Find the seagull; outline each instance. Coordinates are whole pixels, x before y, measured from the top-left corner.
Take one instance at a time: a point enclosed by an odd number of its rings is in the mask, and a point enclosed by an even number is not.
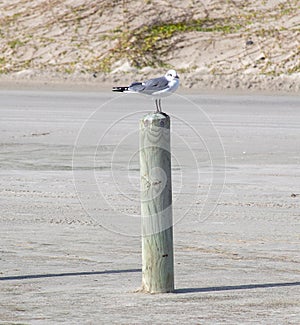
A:
[[[112,91],[116,92],[133,93],[143,94],[151,96],[155,98],[156,111],[157,113],[162,112],[161,103],[161,98],[168,96],[175,92],[179,86],[179,78],[175,70],[169,70],[165,75],[161,77],[155,78],[142,82],[134,82],[130,85],[126,87],[121,86],[113,87]]]

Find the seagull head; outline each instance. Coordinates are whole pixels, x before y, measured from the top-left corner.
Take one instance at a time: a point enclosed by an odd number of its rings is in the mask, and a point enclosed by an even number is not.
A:
[[[175,79],[179,79],[179,78],[176,71],[172,69],[168,71],[165,75],[166,79],[169,81],[171,81]]]

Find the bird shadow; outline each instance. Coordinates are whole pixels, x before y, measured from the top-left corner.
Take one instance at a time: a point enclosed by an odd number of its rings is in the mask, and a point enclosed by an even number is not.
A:
[[[251,284],[238,285],[226,286],[206,287],[192,288],[188,288],[176,289],[173,293],[180,294],[192,293],[211,292],[227,291],[240,290],[248,290],[253,289],[268,288],[285,287],[300,286],[300,282],[282,282],[280,283],[273,283]]]
[[[35,274],[24,275],[10,276],[0,277],[0,281],[4,281],[23,280],[31,279],[48,278],[63,277],[74,276],[78,276],[99,275],[110,274],[131,273],[140,272],[143,270],[139,269],[124,269],[122,270],[111,270],[99,271],[75,272],[55,273]]]

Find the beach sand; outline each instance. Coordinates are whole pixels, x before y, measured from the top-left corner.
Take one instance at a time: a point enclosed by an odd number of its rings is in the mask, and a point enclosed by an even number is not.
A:
[[[1,165],[0,266],[0,324],[219,324],[300,324],[300,155],[300,96],[251,95],[189,94],[181,93],[163,101],[163,108],[172,118],[172,150],[174,215],[175,293],[150,295],[135,292],[141,285],[141,253],[139,193],[138,124],[143,115],[154,109],[154,103],[142,97],[121,96],[108,92],[29,90],[0,90]]]

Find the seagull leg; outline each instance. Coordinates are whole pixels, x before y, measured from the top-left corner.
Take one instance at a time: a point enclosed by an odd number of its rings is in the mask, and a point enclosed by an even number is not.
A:
[[[156,111],[157,114],[159,111],[159,106],[158,99],[155,99]]]
[[[158,99],[159,107],[159,111],[162,112],[161,103],[161,99]]]

